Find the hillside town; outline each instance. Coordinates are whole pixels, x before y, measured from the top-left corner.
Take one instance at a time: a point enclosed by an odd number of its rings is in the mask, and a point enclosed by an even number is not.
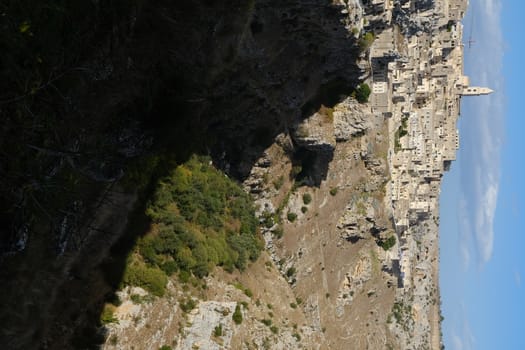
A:
[[[438,244],[439,196],[442,177],[455,159],[460,142],[456,125],[460,114],[460,101],[463,96],[476,96],[490,94],[492,90],[485,87],[471,86],[468,77],[463,74],[463,58],[464,52],[462,20],[468,7],[468,0],[406,1],[401,7],[407,11],[400,13],[399,8],[395,9],[391,0],[371,2],[374,13],[371,20],[383,24],[375,27],[375,40],[369,51],[371,94],[370,98],[372,111],[388,119],[390,142],[388,161],[391,178],[387,191],[392,210],[398,241],[397,253],[390,255],[392,267],[399,270],[398,290],[396,296],[400,311],[403,304],[410,303],[415,317],[404,319],[399,316],[393,329],[401,333],[407,329],[406,320],[415,320],[413,326],[422,329],[405,338],[404,349],[420,349],[422,344],[431,344],[432,349],[439,349],[439,332],[438,271],[439,249]],[[417,339],[431,333],[434,339]]]

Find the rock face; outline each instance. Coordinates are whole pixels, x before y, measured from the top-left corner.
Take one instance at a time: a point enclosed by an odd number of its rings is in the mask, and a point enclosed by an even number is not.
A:
[[[4,303],[14,307],[0,310],[0,323],[10,325],[0,332],[0,342],[14,349],[37,348],[43,345],[70,348],[72,343],[90,346],[102,341],[98,321],[102,302],[118,284],[122,274],[121,267],[107,273],[108,265],[122,266],[125,259],[126,243],[108,252],[109,246],[119,240],[131,242],[138,236],[142,223],[133,222],[128,230],[107,230],[107,226],[92,225],[101,217],[126,216],[133,212],[127,205],[99,210],[104,193],[116,188],[131,195],[136,187],[144,188],[156,176],[163,173],[172,159],[184,160],[193,152],[211,154],[215,164],[229,175],[242,180],[249,175],[256,161],[279,134],[289,135],[296,125],[316,111],[321,104],[332,105],[352,91],[362,73],[356,64],[357,44],[345,26],[351,22],[351,14],[341,12],[345,6],[323,0],[286,2],[266,0],[213,2],[208,0],[146,2],[91,2],[69,3],[59,10],[52,1],[45,0],[25,17],[20,15],[18,5],[14,3],[3,10],[9,16],[19,16],[10,23],[24,23],[40,28],[21,33],[17,25],[9,25],[6,38],[23,35],[26,40],[0,40],[9,44],[7,61],[15,65],[3,71],[0,81],[3,92],[1,114],[5,123],[0,131],[1,169],[7,169],[0,186],[0,247]],[[62,301],[70,306],[66,314],[83,314],[73,326],[65,317]],[[330,151],[331,143],[313,141],[312,148]],[[19,68],[18,62],[25,62],[29,51],[36,63]],[[71,295],[81,285],[89,292]],[[89,231],[96,239],[91,239],[76,231]],[[43,317],[38,322],[31,316],[35,312]],[[74,210],[74,203],[83,203],[81,210]],[[19,285],[31,286],[19,294]],[[49,49],[39,53],[33,50],[40,47]],[[261,184],[251,183],[254,190]],[[13,305],[24,305],[20,311]],[[33,82],[20,85],[20,80]]]
[[[194,311],[190,313],[188,321],[191,326],[185,330],[186,336],[181,340],[180,345],[177,345],[176,349],[190,349],[194,347],[213,350],[226,349],[231,348],[231,340],[233,333],[233,322],[230,315],[234,313],[236,306],[236,302],[225,302],[210,301],[199,303]],[[214,333],[217,333],[216,338],[220,338],[219,342],[213,340]],[[220,331],[215,332],[215,329],[220,329]],[[209,337],[202,336],[209,335]]]
[[[333,111],[333,116],[335,133],[334,134],[336,141],[348,141],[351,137],[363,133],[371,127],[372,119],[369,109],[368,110],[351,98],[347,98],[341,103],[336,106]]]
[[[299,123],[293,135],[293,137],[298,146],[313,152],[331,155],[335,148],[336,140],[334,136],[334,126],[332,122],[333,117],[330,112],[322,113],[316,112],[311,116]]]

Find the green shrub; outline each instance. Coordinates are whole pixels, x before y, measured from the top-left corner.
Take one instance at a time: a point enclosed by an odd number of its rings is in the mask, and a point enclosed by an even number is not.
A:
[[[308,210],[308,208],[306,206],[302,206],[301,209],[301,211],[304,215]]]
[[[248,288],[247,287],[244,291],[245,295],[249,297],[250,298],[254,297],[253,296],[253,292]]]
[[[272,333],[277,334],[278,332],[278,327],[274,325],[269,327],[271,328],[270,329]]]
[[[396,243],[396,237],[393,235],[388,238],[383,240],[378,240],[378,245],[380,246],[386,251],[393,247]]]
[[[131,301],[135,304],[142,304],[143,300],[142,296],[138,294],[132,294],[130,297]]]
[[[138,240],[136,251],[142,258],[142,264],[135,261],[133,265],[126,268],[125,283],[144,287],[156,295],[162,295],[167,277],[178,271],[181,282],[186,283],[192,275],[201,278],[209,274],[215,266],[222,266],[226,271],[231,271],[235,268],[244,269],[249,261],[256,261],[263,246],[257,230],[258,222],[251,197],[236,183],[210,165],[210,158],[193,156],[189,161],[179,166],[159,182],[155,192],[147,206],[146,213],[153,223],[153,231]]]
[[[159,350],[172,350],[172,347],[168,345],[164,345],[160,347]]]
[[[239,304],[237,304],[234,313],[232,314],[232,318],[235,323],[235,324],[239,325],[242,323],[243,319],[241,309]]]
[[[331,188],[329,192],[331,194],[329,195],[335,196],[337,194],[338,190],[338,188],[336,187],[332,187],[334,188]]]
[[[104,325],[112,323],[118,323],[118,319],[114,316],[115,306],[111,304],[105,304],[101,314],[100,319],[101,324],[105,324]]]
[[[371,90],[368,84],[364,83],[363,83],[359,85],[355,91],[355,96],[358,102],[360,103],[364,103],[368,102],[369,96],[371,92]]]
[[[127,264],[124,274],[123,280],[125,284],[142,287],[154,295],[159,297],[164,295],[167,282],[167,275],[161,270],[159,268],[146,266],[145,263],[139,260],[136,260]]]
[[[237,289],[244,292],[244,294],[250,298],[253,297],[253,292],[248,288],[244,287],[241,283],[237,281],[238,282],[233,283],[233,286]]]
[[[273,227],[275,223],[274,216],[275,215],[271,212],[267,210],[264,210],[261,215],[261,221],[264,227],[269,228]]]
[[[294,267],[290,267],[286,272],[286,276],[289,277],[290,277],[294,276],[296,272],[296,268]]]
[[[218,324],[220,325],[217,325],[214,329],[213,335],[216,337],[221,337],[223,335],[223,331],[222,324]]]
[[[371,32],[367,32],[359,38],[358,43],[360,51],[363,52],[367,51],[370,48],[374,41],[375,37],[373,33]]]
[[[189,298],[179,300],[180,308],[181,308],[183,312],[188,313],[195,308],[197,304],[196,303],[191,297],[187,297]]]
[[[304,193],[302,197],[303,201],[304,204],[307,205],[312,202],[312,196],[308,193]]]
[[[270,319],[262,319],[261,322],[262,323],[268,327],[270,327],[272,324],[272,320]]]
[[[293,222],[296,220],[297,216],[298,215],[292,212],[288,212],[287,215],[287,217],[288,221]]]
[[[394,150],[396,153],[400,150],[401,150],[400,138],[407,135],[408,133],[408,117],[403,117],[401,121],[401,124],[396,131],[394,135]]]

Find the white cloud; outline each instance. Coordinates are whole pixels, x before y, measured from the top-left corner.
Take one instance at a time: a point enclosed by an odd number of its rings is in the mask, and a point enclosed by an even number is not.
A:
[[[476,256],[479,264],[488,262],[492,255],[494,244],[494,218],[497,205],[500,177],[500,154],[504,135],[503,128],[505,103],[504,105],[502,69],[504,42],[500,24],[501,0],[482,0],[471,3],[470,16],[475,16],[474,26],[472,34],[476,42],[472,49],[466,49],[465,58],[465,69],[473,85],[489,86],[495,90],[493,95],[463,99],[462,108],[468,112],[461,129],[462,147],[460,151],[463,159],[461,164],[462,184],[462,199],[463,203],[460,207],[460,216],[461,242],[460,251],[467,266],[471,256]]]
[[[491,181],[486,184],[486,188],[481,190],[481,200],[478,205],[476,216],[476,228],[475,232],[478,250],[482,262],[485,262],[489,260],[492,254],[493,248],[494,233],[493,228],[494,216],[496,208],[498,189],[498,183]]]
[[[464,350],[463,342],[459,336],[457,335],[453,335],[452,338],[452,344],[453,350]]]
[[[460,245],[459,247],[463,270],[466,271],[470,265],[471,257],[471,253],[472,237],[472,233],[469,216],[466,214],[468,213],[467,206],[467,202],[464,196],[460,197],[459,205],[458,216],[460,235]]]
[[[475,338],[473,334],[469,323],[466,317],[466,312],[463,304],[460,310],[457,310],[462,314],[459,315],[460,319],[451,337],[453,350],[470,350],[474,349],[475,342]]]

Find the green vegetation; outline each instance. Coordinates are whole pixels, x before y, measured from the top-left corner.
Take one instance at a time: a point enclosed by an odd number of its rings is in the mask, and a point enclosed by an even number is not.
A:
[[[335,196],[338,192],[338,188],[336,187],[332,187],[334,188],[331,188],[329,192],[331,196]]]
[[[192,310],[197,306],[196,301],[194,300],[190,297],[187,298],[179,300],[180,308],[184,311],[182,312],[188,313]]]
[[[308,193],[304,193],[302,197],[303,201],[304,204],[306,205],[310,204],[312,200],[312,196]]]
[[[142,297],[138,294],[133,294],[130,296],[130,300],[134,303],[132,304],[141,304],[142,302]]]
[[[411,318],[412,307],[410,305],[406,305],[402,302],[395,302],[392,308],[392,312],[391,314],[399,325],[401,325],[406,331],[408,328],[408,324],[406,323],[410,322]],[[391,323],[391,318],[389,314],[389,319],[387,319],[387,323],[389,320]]]
[[[112,323],[118,323],[118,319],[114,316],[114,313],[116,308],[114,305],[110,304],[105,304],[100,317],[100,323],[104,325]]]
[[[355,97],[359,103],[364,103],[368,102],[369,96],[371,92],[371,90],[368,84],[364,83],[363,83],[359,85],[355,91]]]
[[[167,282],[167,276],[160,268],[147,266],[145,262],[140,259],[137,255],[133,255],[129,260],[124,273],[123,282],[127,285],[132,285],[141,287],[156,296],[163,296],[165,292],[165,286]]]
[[[138,294],[133,294],[130,296],[130,300],[131,300],[133,304],[140,304],[152,302],[154,298],[153,296],[149,295],[142,296]]]
[[[267,326],[271,331],[272,333],[277,334],[278,332],[278,327],[277,327],[271,323],[273,323],[271,319],[264,319],[260,320],[260,322]]]
[[[396,237],[393,235],[385,239],[379,239],[377,240],[377,244],[383,248],[386,251],[393,247],[396,243]]]
[[[292,212],[288,212],[287,215],[287,217],[288,221],[293,222],[296,220],[297,216],[297,214]]]
[[[296,271],[296,268],[295,267],[291,267],[287,269],[286,274],[287,277],[291,277],[295,275]]]
[[[254,261],[258,258],[263,245],[257,234],[257,221],[251,198],[238,185],[211,166],[208,158],[194,156],[186,163],[177,167],[171,174],[160,181],[152,199],[147,206],[146,213],[152,222],[152,231],[139,240],[135,252],[128,258],[128,262],[124,275],[124,283],[143,287],[153,294],[159,296],[163,295],[168,276],[178,271],[182,282],[188,281],[192,274],[199,278],[206,276],[216,266],[223,266],[228,272],[236,268],[243,270],[249,260]]]
[[[220,324],[214,328],[213,335],[216,337],[221,337],[223,334],[223,329],[222,324]]]
[[[308,210],[308,208],[306,206],[302,206],[301,209],[301,211],[304,215]]]
[[[243,319],[243,318],[240,306],[241,305],[237,304],[234,313],[232,314],[232,318],[235,323],[235,324],[239,325],[242,323]]]
[[[164,345],[160,347],[159,350],[172,350],[172,347],[168,345]]]
[[[400,138],[408,134],[408,117],[403,117],[401,121],[401,125],[399,127],[396,131],[394,137],[394,150],[396,153],[400,150],[401,150]]]
[[[375,39],[375,37],[373,33],[372,32],[368,32],[366,33],[365,33],[359,38],[358,43],[360,51],[363,52],[367,51],[371,46],[373,43]]]
[[[243,292],[244,292],[244,294],[250,298],[253,297],[253,292],[248,288],[244,287],[241,283],[237,281],[238,282],[233,283],[233,286],[237,289]]]
[[[395,302],[392,308],[392,313],[394,317],[398,323],[401,321],[403,313],[403,304],[398,302]]]
[[[270,319],[262,319],[261,322],[262,323],[268,327],[270,327],[272,324],[272,320]]]
[[[272,213],[272,212],[268,210],[264,210],[261,214],[261,222],[264,227],[269,228],[273,227],[276,221],[276,219]]]

